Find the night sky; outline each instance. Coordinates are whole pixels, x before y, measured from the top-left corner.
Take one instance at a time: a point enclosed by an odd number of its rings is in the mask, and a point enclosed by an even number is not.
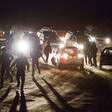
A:
[[[52,27],[57,29],[78,30],[83,29],[85,25],[91,25],[89,24],[98,25],[106,25],[106,26],[111,28],[112,26],[112,2],[108,0],[65,0],[26,0],[28,1],[22,0],[14,0],[16,1],[8,0],[4,0],[0,2],[0,27],[4,27],[2,28],[8,27],[15,24],[19,24],[27,26],[40,27],[47,26]]]

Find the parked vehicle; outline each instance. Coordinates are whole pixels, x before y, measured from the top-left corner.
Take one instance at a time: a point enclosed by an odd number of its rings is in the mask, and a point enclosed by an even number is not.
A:
[[[47,27],[45,27],[43,28],[37,32],[37,34],[42,44],[45,43],[47,42],[45,41],[49,41],[49,42],[51,46],[53,51],[58,49],[60,44],[60,40],[57,34],[56,35],[56,31],[51,29]]]
[[[100,67],[101,69],[103,65],[112,65],[112,47],[105,47],[101,53],[100,60]]]
[[[80,66],[81,69],[85,68],[84,67],[84,58],[80,50],[76,47],[70,46],[68,46],[61,49],[58,49],[56,53],[52,59],[52,62],[53,64],[58,66],[58,68],[62,68],[66,66]]]
[[[96,43],[96,45],[97,45],[99,50],[103,50],[104,47],[108,45],[108,46],[112,46],[112,42],[111,39],[112,41],[111,33],[107,28],[98,26],[88,25],[90,26],[86,26],[85,29],[85,34],[93,38]]]
[[[72,46],[77,47],[83,51],[85,44],[88,44],[92,42],[93,41],[91,37],[88,35],[81,35],[81,34],[76,36],[76,35],[73,34],[73,32],[68,31],[65,36],[65,39],[63,39],[65,47],[66,46]]]

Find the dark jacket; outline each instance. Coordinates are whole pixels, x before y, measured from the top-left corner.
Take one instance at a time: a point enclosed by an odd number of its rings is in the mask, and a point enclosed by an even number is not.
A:
[[[92,43],[90,50],[91,48],[91,55],[96,55],[97,53],[98,48],[97,47],[95,43]]]
[[[44,54],[48,54],[52,52],[52,49],[49,42],[45,47],[44,50]]]
[[[13,59],[13,56],[10,54],[6,52],[3,52],[1,55],[1,65],[5,67],[9,67],[10,63]]]
[[[26,65],[28,70],[29,68],[29,64],[26,57],[20,57],[16,59],[11,66],[12,68],[15,64],[17,68],[17,72],[18,71],[24,72],[25,71],[25,67]]]

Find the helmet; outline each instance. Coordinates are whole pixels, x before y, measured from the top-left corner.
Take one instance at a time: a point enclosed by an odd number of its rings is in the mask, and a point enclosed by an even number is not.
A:
[[[6,49],[7,51],[6,46],[2,46],[1,49],[2,51],[6,51]]]

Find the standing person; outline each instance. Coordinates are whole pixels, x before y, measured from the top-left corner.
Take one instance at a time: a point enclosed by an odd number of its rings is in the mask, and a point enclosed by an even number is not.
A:
[[[91,46],[90,42],[85,42],[84,45],[84,49],[85,61],[86,65],[91,63],[91,59],[90,50],[90,46]]]
[[[97,50],[98,50],[96,45],[94,41],[91,45],[90,51],[91,57],[91,64],[93,64],[96,68],[97,66],[97,60],[96,62]],[[93,63],[92,61],[93,59]]]
[[[11,53],[13,53],[13,44],[11,43],[14,43],[15,39],[14,38],[14,34],[12,32],[7,38],[6,47],[7,45],[7,50]]]
[[[84,46],[84,50],[85,60],[86,66],[90,60],[90,56],[89,55],[90,47],[89,49],[90,45],[89,47],[90,44],[86,42],[85,42]]]
[[[49,55],[52,51],[52,49],[49,42],[47,42],[47,44],[44,49],[44,53],[46,57],[46,63],[48,63]]]
[[[34,74],[35,70],[34,71],[35,67],[36,66],[38,70],[39,75],[40,74],[40,70],[39,63],[40,52],[36,50],[32,50],[34,51],[31,51],[32,65],[32,75],[34,78]]]
[[[41,51],[39,38],[36,36],[37,37],[33,36],[32,37],[31,44],[31,48],[30,55],[32,59],[32,77],[34,77],[34,72],[35,72],[34,68],[35,70],[35,64],[38,70],[39,75],[40,73],[39,60],[40,55],[41,57]]]
[[[23,53],[19,53],[19,57],[15,60],[11,66],[12,67],[16,65],[17,69],[16,79],[17,81],[17,87],[19,87],[20,83],[20,76],[21,78],[21,90],[23,90],[25,79],[25,66],[27,66],[27,71],[29,71],[29,64],[26,57],[25,57]]]
[[[11,78],[10,79],[11,84],[13,82],[13,78],[11,74],[10,73],[10,64],[13,59],[13,56],[11,54],[7,53],[7,50],[5,46],[2,46],[1,48],[2,52],[1,57],[1,62],[0,62],[2,67],[1,68],[1,86],[3,86],[4,80],[4,75],[6,71],[7,75]]]

